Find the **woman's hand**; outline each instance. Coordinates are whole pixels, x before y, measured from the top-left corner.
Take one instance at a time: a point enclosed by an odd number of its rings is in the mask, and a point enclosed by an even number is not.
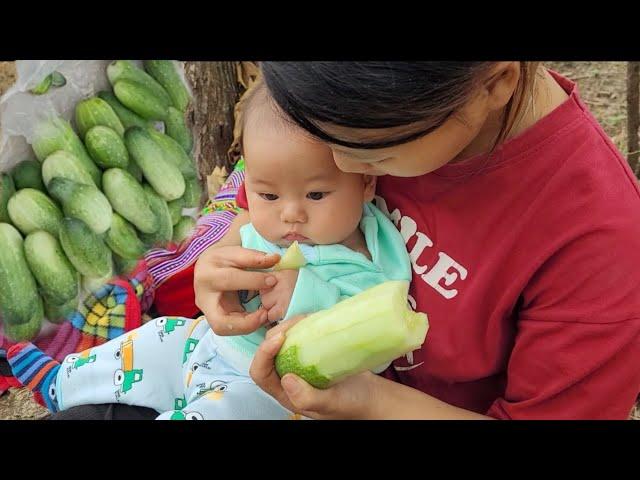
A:
[[[257,350],[250,368],[250,374],[254,382],[286,408],[292,411],[314,419],[483,419],[489,419],[489,417],[445,403],[420,391],[368,372],[349,377],[327,389],[316,389],[294,374],[286,374],[281,380],[275,369],[274,360],[284,341],[284,332],[304,317],[298,317],[287,321],[268,331],[266,339]]]
[[[203,313],[214,332],[218,335],[239,335],[251,333],[267,322],[267,312],[263,307],[252,313],[246,313],[239,301],[238,290],[261,290],[274,287],[277,283],[276,277],[271,272],[249,271],[272,268],[279,260],[279,255],[265,253],[237,246],[226,246],[214,245],[204,252],[197,261],[194,272],[194,285],[196,305]]]
[[[292,411],[314,419],[358,419],[371,418],[373,413],[370,407],[377,404],[376,400],[381,378],[369,372],[352,376],[329,388],[321,390],[315,388],[294,374],[287,374],[281,380],[275,369],[274,360],[284,341],[284,332],[304,317],[297,317],[280,324],[267,332],[267,337],[257,350],[250,369],[250,375],[257,385],[272,396],[286,408]]]

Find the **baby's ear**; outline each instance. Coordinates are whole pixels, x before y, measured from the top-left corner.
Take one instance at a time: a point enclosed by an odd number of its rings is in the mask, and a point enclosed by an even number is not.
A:
[[[375,195],[376,186],[377,180],[377,176],[367,175],[363,175],[364,187],[364,202],[371,202]]]

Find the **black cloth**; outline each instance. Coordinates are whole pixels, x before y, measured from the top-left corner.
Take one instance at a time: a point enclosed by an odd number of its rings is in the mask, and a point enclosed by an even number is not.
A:
[[[154,420],[159,414],[156,410],[145,407],[126,405],[128,404],[95,404],[91,405],[81,405],[53,414],[46,419],[49,420]]]

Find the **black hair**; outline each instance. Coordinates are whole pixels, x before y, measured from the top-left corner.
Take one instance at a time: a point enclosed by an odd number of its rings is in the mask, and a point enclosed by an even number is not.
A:
[[[322,141],[353,148],[369,149],[382,148],[405,143],[425,135],[439,126],[453,113],[466,103],[478,83],[493,66],[495,62],[264,62],[260,64],[264,80],[271,96],[276,103],[294,123]],[[321,123],[351,128],[378,129],[406,126],[402,131],[382,140],[355,142],[336,137],[322,128]],[[519,90],[515,93],[505,109],[502,128],[496,143],[505,137],[515,116],[521,110],[523,88],[529,84],[536,69],[528,62],[522,62]]]

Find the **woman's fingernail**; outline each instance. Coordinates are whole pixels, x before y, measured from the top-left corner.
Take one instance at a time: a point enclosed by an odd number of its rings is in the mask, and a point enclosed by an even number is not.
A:
[[[265,284],[268,286],[273,286],[277,283],[277,279],[273,276],[268,276],[265,280]]]
[[[288,394],[297,394],[300,390],[300,384],[298,380],[294,376],[290,375],[285,375],[282,380],[282,385],[285,390]]]

